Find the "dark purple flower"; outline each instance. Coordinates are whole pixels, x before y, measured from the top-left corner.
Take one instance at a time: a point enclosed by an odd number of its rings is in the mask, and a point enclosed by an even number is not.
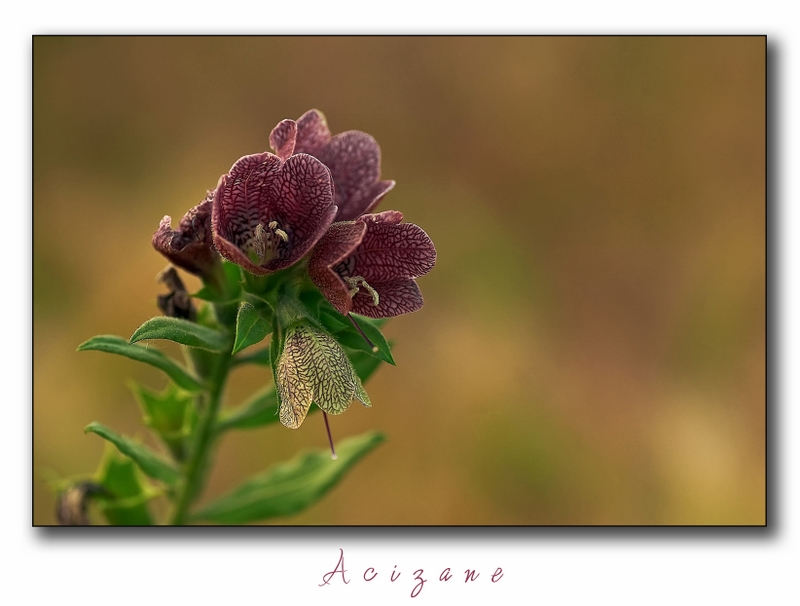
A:
[[[318,160],[306,154],[297,154],[283,161],[278,156],[265,152],[242,157],[232,167],[229,173],[221,177],[213,199],[212,225],[215,245],[221,255],[254,274],[267,274],[290,266],[304,256],[325,232],[335,217],[337,209],[333,202],[333,187],[329,170]]]
[[[171,216],[165,216],[153,236],[152,243],[155,249],[166,257],[173,264],[193,274],[205,279],[214,279],[217,275],[219,264],[219,258],[213,247],[211,224],[213,189],[200,204],[189,210],[180,221],[177,230],[171,230]]]
[[[381,213],[365,215],[354,221],[334,223],[316,245],[309,261],[309,276],[329,302],[343,315],[352,312],[374,318],[390,317],[416,311],[423,306],[423,298],[414,279],[427,273],[435,264],[436,250],[429,236],[417,225],[402,222],[403,216],[399,211],[385,211]]]
[[[330,169],[335,185],[335,202],[339,209],[335,221],[352,220],[373,210],[386,193],[394,187],[395,181],[380,181],[380,147],[370,135],[359,131],[349,131],[331,136],[323,114],[317,110],[310,110],[296,121],[284,120],[273,129],[269,138],[272,149],[284,160],[293,154],[304,153],[316,157]]]

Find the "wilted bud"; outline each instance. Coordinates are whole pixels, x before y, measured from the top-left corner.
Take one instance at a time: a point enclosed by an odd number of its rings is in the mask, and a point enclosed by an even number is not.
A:
[[[174,267],[169,267],[158,275],[158,280],[167,286],[170,292],[165,295],[158,295],[157,300],[157,305],[164,315],[170,317],[186,319],[191,321],[195,321],[196,313],[188,292]]]
[[[173,264],[205,280],[218,284],[221,274],[220,258],[214,248],[211,227],[211,219],[213,191],[209,191],[203,202],[189,210],[180,221],[177,230],[171,230],[171,217],[165,216],[153,236],[152,243],[155,249],[166,257]]]
[[[57,520],[60,525],[90,525],[86,512],[88,499],[93,495],[104,492],[103,487],[87,481],[71,486],[59,495],[56,505],[56,516]]]
[[[285,339],[283,350],[277,365],[277,391],[280,398],[280,422],[291,429],[299,428],[306,416],[313,401],[326,413],[334,415],[345,411],[353,399],[357,399],[367,407],[371,406],[370,400],[345,352],[333,337],[322,331],[302,322],[288,329]]]

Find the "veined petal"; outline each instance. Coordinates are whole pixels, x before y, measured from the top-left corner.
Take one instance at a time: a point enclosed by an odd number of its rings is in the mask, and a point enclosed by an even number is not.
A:
[[[221,237],[240,249],[247,245],[259,223],[266,225],[271,219],[270,215],[275,203],[274,194],[281,171],[281,162],[278,157],[268,152],[241,157],[232,167],[228,174],[221,178],[214,197],[212,224],[215,235]]]
[[[401,223],[403,219],[403,215],[400,211],[388,210],[379,213],[371,214],[366,214],[360,217],[358,220],[367,224],[372,223]]]
[[[316,109],[311,109],[304,114],[297,121],[297,138],[295,146],[295,153],[305,153],[316,156],[317,152],[331,139],[331,134],[328,128],[324,115]]]
[[[274,150],[276,155],[284,162],[293,154],[298,130],[298,126],[296,122],[287,119],[280,122],[271,132],[269,137],[270,147]]]
[[[391,180],[379,181],[373,185],[369,193],[362,200],[367,201],[372,200],[360,211],[360,204],[354,204],[349,206],[346,213],[340,212],[337,220],[343,220],[354,219],[366,213],[370,213],[380,202],[387,193],[394,188],[396,182]]]
[[[343,315],[348,313],[351,308],[351,298],[349,294],[349,288],[342,279],[332,268],[346,258],[360,243],[366,230],[366,224],[359,221],[333,223],[325,234],[315,246],[310,259],[308,269],[310,278],[329,302]]]
[[[336,203],[340,210],[337,218],[343,220],[353,219],[364,213],[367,209],[377,204],[376,198],[380,199],[392,187],[384,185],[375,189],[380,176],[380,148],[374,138],[367,134],[359,131],[348,131],[334,136],[316,155],[331,171],[335,184]]]
[[[379,295],[379,304],[375,306],[372,298],[367,292],[359,291],[352,300],[352,312],[372,318],[386,318],[414,312],[420,309],[423,305],[424,301],[418,286],[412,278],[385,283],[370,283],[372,287]]]
[[[420,227],[414,224],[393,222],[398,216],[380,213],[386,220],[375,220],[381,215],[373,215],[358,220],[367,223],[367,230],[360,245],[347,259],[347,274],[351,276],[361,276],[374,287],[374,283],[385,283],[401,279],[414,278],[424,275],[435,265],[436,251],[432,241]]]
[[[287,267],[304,256],[323,235],[333,221],[338,209],[333,203],[333,185],[329,170],[317,158],[304,154],[295,154],[283,164],[282,178],[274,194],[276,201],[275,206],[279,224],[290,234],[292,247],[290,258],[274,264],[277,269]]]

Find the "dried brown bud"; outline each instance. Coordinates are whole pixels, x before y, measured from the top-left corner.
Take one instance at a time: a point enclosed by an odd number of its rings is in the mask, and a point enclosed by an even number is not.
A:
[[[155,249],[166,257],[173,264],[207,281],[218,283],[220,276],[220,257],[214,249],[211,228],[211,213],[214,190],[208,192],[202,203],[189,210],[180,221],[177,230],[171,230],[171,218],[165,215],[152,239],[152,243]]]
[[[196,317],[196,312],[189,294],[174,267],[169,267],[159,274],[158,279],[166,285],[170,291],[167,295],[158,295],[157,300],[157,305],[165,316],[186,319],[194,322]]]
[[[86,511],[89,498],[93,495],[104,492],[103,487],[87,481],[72,486],[61,493],[58,498],[56,505],[56,516],[57,520],[60,525],[89,525],[90,523]]]

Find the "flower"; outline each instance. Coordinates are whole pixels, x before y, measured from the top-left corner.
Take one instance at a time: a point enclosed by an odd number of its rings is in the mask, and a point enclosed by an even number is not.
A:
[[[177,230],[171,230],[171,216],[164,216],[152,239],[152,245],[173,264],[193,274],[205,279],[214,279],[218,276],[219,266],[219,257],[213,247],[211,224],[212,198],[214,194],[213,190],[208,192],[203,202],[189,210],[180,221]]]
[[[333,337],[304,322],[289,327],[285,337],[284,346],[276,367],[276,384],[280,402],[279,419],[283,425],[292,429],[298,429],[305,418],[313,401],[325,412],[333,415],[340,414],[346,410],[353,399],[357,399],[367,407],[371,407],[370,400],[345,352]]]
[[[324,233],[332,222],[337,209],[333,202],[333,188],[330,172],[320,161],[306,154],[298,154],[284,160],[268,152],[241,157],[226,175],[221,177],[213,198],[212,225],[215,246],[221,255],[252,273],[263,275],[288,267],[304,256]]]
[[[293,154],[306,153],[316,157],[330,169],[335,185],[335,201],[339,209],[335,221],[353,220],[375,208],[384,195],[394,187],[395,181],[380,181],[380,147],[371,135],[358,131],[349,131],[331,136],[324,115],[313,108],[296,121],[283,119],[272,131],[269,138],[272,149],[284,160]]]
[[[356,220],[334,223],[316,245],[309,261],[309,276],[328,301],[343,315],[351,312],[374,318],[391,317],[416,311],[423,306],[423,298],[414,279],[426,274],[435,265],[436,251],[432,241],[424,231],[415,224],[401,223],[403,216],[399,211],[385,211],[377,214],[364,215]]]

